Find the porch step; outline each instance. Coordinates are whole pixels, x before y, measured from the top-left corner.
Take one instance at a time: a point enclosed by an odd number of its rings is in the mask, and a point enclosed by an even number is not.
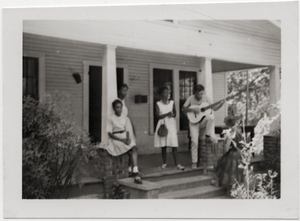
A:
[[[212,198],[218,196],[222,196],[226,194],[226,189],[221,187],[209,186],[203,186],[201,187],[187,189],[176,191],[168,192],[160,194],[159,195],[159,199],[205,199]]]
[[[158,172],[151,173],[143,176],[143,180],[146,180],[150,181],[155,182],[166,180],[174,179],[191,177],[196,176],[203,175],[204,169],[204,167],[200,167],[196,169],[187,168],[183,171],[175,169],[169,170],[162,170]]]
[[[175,179],[169,179],[155,182],[161,186],[161,188],[159,192],[160,194],[163,193],[168,192],[181,190],[194,188],[204,186],[210,185],[211,183],[211,177],[200,175],[196,176],[186,177]]]

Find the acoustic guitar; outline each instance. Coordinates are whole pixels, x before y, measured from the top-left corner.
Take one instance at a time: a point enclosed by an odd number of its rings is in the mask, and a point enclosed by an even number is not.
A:
[[[217,105],[224,100],[226,100],[226,101],[232,98],[238,94],[234,94],[227,97],[226,98],[214,103],[210,105],[206,102],[204,102],[200,105],[193,105],[189,106],[189,109],[198,109],[199,111],[198,113],[194,112],[187,112],[187,116],[190,122],[190,123],[194,124],[202,122],[205,118],[206,116],[210,115],[212,111],[211,108],[212,108]],[[240,91],[239,93],[241,93]]]

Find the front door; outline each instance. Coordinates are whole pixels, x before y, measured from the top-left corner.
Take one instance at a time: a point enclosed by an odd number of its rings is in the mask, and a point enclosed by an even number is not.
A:
[[[89,66],[89,132],[91,137],[91,141],[94,143],[101,142],[101,134],[102,112],[102,67],[100,66]],[[117,85],[120,85],[124,83],[124,69],[122,68],[117,68],[116,72],[117,76]]]
[[[101,138],[102,108],[102,67],[96,66],[89,66],[89,131],[91,138],[92,143],[101,142]]]

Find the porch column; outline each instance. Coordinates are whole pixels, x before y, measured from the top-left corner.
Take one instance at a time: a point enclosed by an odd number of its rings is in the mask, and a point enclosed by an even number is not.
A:
[[[281,96],[281,92],[280,77],[279,68],[281,68],[277,65],[275,66],[270,66],[270,102],[271,104],[275,104],[279,99],[280,101]],[[272,110],[270,113],[270,116],[274,116],[275,114]]]
[[[111,105],[113,101],[113,100],[117,98],[116,72],[116,46],[106,45],[103,48],[102,72],[102,76],[103,80],[102,85],[102,118],[101,135],[102,141],[106,141],[108,137],[106,130],[107,121],[108,117],[112,115],[113,113],[113,109]]]
[[[213,59],[205,57],[200,59],[200,68],[201,72],[198,72],[197,80],[197,84],[199,84],[203,85],[205,89],[205,93],[208,98],[213,102],[213,94],[212,75],[212,65],[211,60]],[[214,127],[215,129],[215,125],[214,123],[212,129],[211,134],[213,135],[215,134]]]

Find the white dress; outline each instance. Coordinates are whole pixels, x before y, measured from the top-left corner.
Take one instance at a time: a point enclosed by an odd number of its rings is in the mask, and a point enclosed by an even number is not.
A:
[[[118,156],[125,153],[131,149],[132,147],[136,145],[134,138],[133,140],[132,128],[131,123],[128,117],[122,116],[117,116],[114,114],[108,119],[107,126],[107,131],[108,133],[112,133],[116,136],[123,139],[126,138],[126,132],[129,132],[129,136],[132,142],[128,145],[120,141],[112,139],[109,136],[108,144],[107,148],[106,148],[109,153],[114,156]],[[113,133],[119,131],[125,131],[121,133]]]
[[[177,132],[176,121],[174,117],[166,117],[164,118],[159,120],[156,127],[154,142],[154,147],[166,147],[164,146],[171,147],[178,147],[178,141]],[[158,101],[157,104],[159,108],[159,115],[165,114],[173,110],[174,101],[170,99],[169,103],[165,104],[161,101]],[[162,137],[158,136],[157,132],[161,124],[165,123],[163,124],[165,124],[168,130],[168,133],[166,137]]]

